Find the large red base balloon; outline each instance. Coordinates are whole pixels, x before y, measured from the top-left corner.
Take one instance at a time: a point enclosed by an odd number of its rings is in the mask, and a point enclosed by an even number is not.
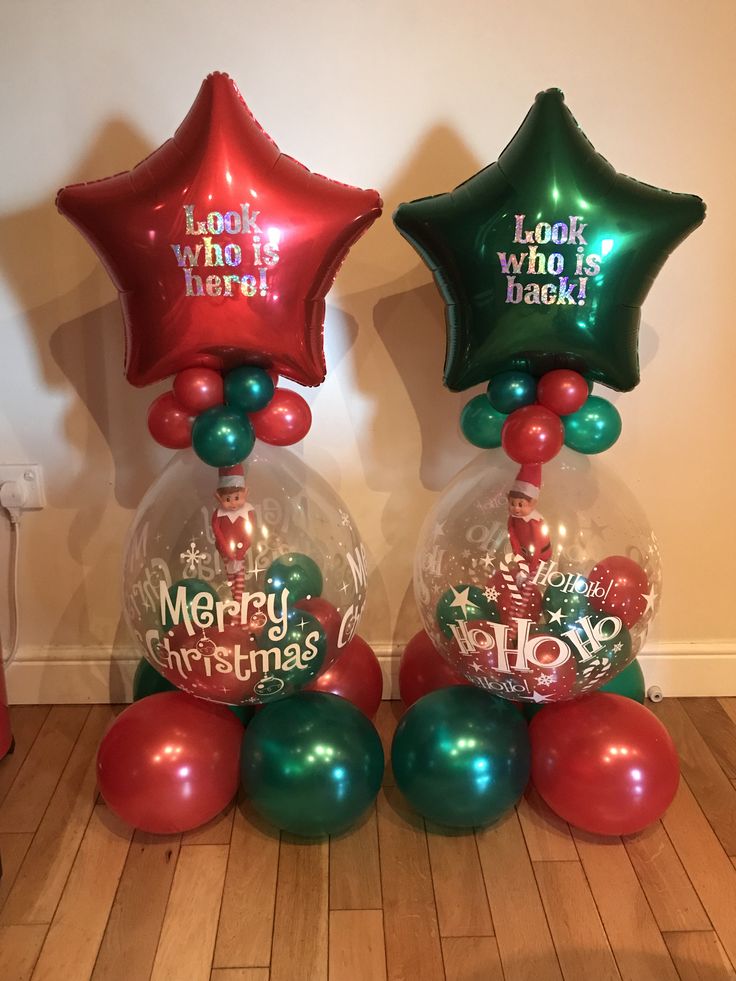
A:
[[[410,639],[401,658],[399,673],[399,685],[401,698],[407,708],[423,696],[438,689],[456,685],[467,685],[471,683],[454,672],[446,660],[438,653],[426,631],[421,630]]]
[[[111,810],[130,825],[150,833],[173,834],[196,828],[216,816],[236,794],[239,780],[239,759],[243,730],[242,723],[224,706],[206,703],[181,692],[165,692],[147,697],[126,708],[112,723],[102,740],[97,757],[98,788]]]
[[[307,690],[320,691],[335,694],[351,702],[370,719],[374,717],[379,708],[383,692],[383,677],[380,665],[371,647],[360,636],[355,636],[335,662],[324,672],[306,686]]]
[[[632,700],[615,694],[597,693],[578,700],[549,706],[537,714],[530,725],[532,756],[532,782],[551,809],[569,823],[588,832],[603,835],[626,835],[640,831],[661,817],[675,796],[679,781],[679,761],[672,739],[663,725],[647,708]]]

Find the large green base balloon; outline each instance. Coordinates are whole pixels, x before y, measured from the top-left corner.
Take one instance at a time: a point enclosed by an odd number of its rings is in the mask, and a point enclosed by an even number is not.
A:
[[[318,692],[300,692],[288,698],[268,705],[259,712],[246,730],[241,755],[241,772],[245,793],[257,812],[276,827],[291,833],[308,837],[339,834],[353,825],[375,799],[382,781],[384,761],[380,738],[370,721],[351,703],[335,695]]]
[[[523,718],[511,703],[474,687],[457,686],[438,690],[423,697],[410,708],[401,720],[395,734],[392,749],[392,763],[397,785],[413,807],[426,818],[439,824],[463,828],[486,825],[496,821],[512,808],[523,792],[529,778],[530,752],[527,728]]]

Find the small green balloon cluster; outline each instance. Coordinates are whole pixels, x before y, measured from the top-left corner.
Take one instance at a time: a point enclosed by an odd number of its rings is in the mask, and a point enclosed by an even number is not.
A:
[[[471,399],[463,409],[460,422],[462,433],[470,443],[484,449],[501,447],[504,426],[510,415],[528,406],[539,404],[559,416],[563,424],[565,445],[581,453],[597,454],[611,447],[619,437],[621,430],[621,418],[614,405],[601,397],[591,395],[592,383],[576,372],[562,369],[549,372],[538,378],[528,372],[513,370],[502,372],[490,379],[486,392]]]
[[[224,377],[224,404],[210,407],[197,416],[192,427],[192,445],[199,458],[212,467],[226,467],[240,463],[251,453],[256,437],[248,414],[259,411],[267,406],[274,394],[274,383],[268,372],[259,367],[244,365],[229,371]]]

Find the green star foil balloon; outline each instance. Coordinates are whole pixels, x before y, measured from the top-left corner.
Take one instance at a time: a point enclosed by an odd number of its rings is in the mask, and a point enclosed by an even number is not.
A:
[[[564,102],[562,91],[551,89],[539,94],[517,133],[497,161],[449,192],[399,205],[393,221],[431,269],[446,304],[447,344],[445,383],[451,390],[463,390],[505,371],[526,371],[538,375],[557,368],[570,368],[614,389],[628,391],[639,383],[638,332],[641,305],[668,254],[704,220],[705,204],[696,196],[665,191],[620,174],[591,146]]]

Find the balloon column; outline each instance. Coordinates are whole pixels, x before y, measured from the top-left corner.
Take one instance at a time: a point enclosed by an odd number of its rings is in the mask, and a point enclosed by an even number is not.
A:
[[[461,430],[470,443],[484,449],[503,448],[501,459],[485,454],[456,476],[425,521],[415,562],[415,594],[426,634],[409,642],[401,667],[402,696],[409,705],[421,693],[432,691],[410,708],[393,745],[393,764],[399,786],[423,814],[450,824],[473,825],[495,819],[522,792],[523,781],[499,782],[531,752],[531,776],[552,808],[577,825],[602,834],[629,833],[659,817],[677,787],[678,763],[669,736],[641,704],[643,686],[636,662],[662,589],[657,543],[637,503],[619,477],[589,458],[613,446],[621,432],[621,417],[612,403],[592,392],[594,382],[627,392],[639,382],[637,338],[641,304],[670,251],[703,221],[705,210],[700,198],[661,190],[617,173],[590,145],[556,89],[541,93],[500,159],[450,192],[399,205],[394,223],[431,269],[444,302],[447,330],[445,384],[456,391],[484,382],[487,391],[472,398],[461,414]],[[519,702],[534,715],[526,750],[512,725],[492,741],[471,731],[472,725],[490,727],[501,699]],[[479,791],[478,774],[487,774],[495,795],[492,807]],[[466,814],[453,813],[448,801],[458,792],[469,805]],[[470,698],[483,689],[486,703]]]
[[[381,669],[371,649],[355,635],[366,596],[365,552],[349,514],[330,486],[283,447],[299,442],[309,431],[312,416],[304,396],[279,383],[279,375],[308,387],[324,381],[323,329],[325,297],[348,250],[381,213],[380,195],[317,176],[279,150],[258,124],[227,74],[208,75],[176,135],[129,172],[60,190],[56,204],[92,244],[119,290],[126,335],[126,376],[139,387],[173,376],[171,388],[152,401],[148,416],[149,433],[163,446],[180,450],[146,494],[137,511],[124,554],[124,614],[145,660],[136,675],[136,701],[115,720],[100,746],[98,769],[101,790],[111,808],[131,823],[152,832],[184,831],[213,817],[236,794],[244,724],[248,725],[243,762],[245,792],[267,817],[294,832],[308,834],[341,831],[367,807],[377,792],[383,765],[380,743],[369,719],[380,698]],[[300,759],[316,752],[320,760],[289,782],[288,754]],[[304,702],[278,702],[309,686],[338,694],[304,694]],[[276,734],[283,741],[281,764],[267,755]],[[273,803],[286,792],[288,808]],[[254,723],[252,706],[265,705]]]

